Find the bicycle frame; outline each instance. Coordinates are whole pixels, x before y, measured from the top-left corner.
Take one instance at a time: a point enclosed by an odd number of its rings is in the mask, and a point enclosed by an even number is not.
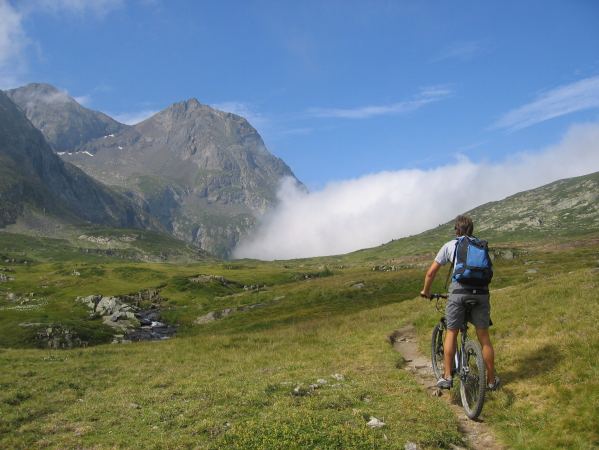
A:
[[[458,376],[460,380],[460,392],[464,409],[468,418],[475,419],[480,414],[484,401],[486,385],[486,379],[484,363],[480,346],[468,337],[468,323],[473,305],[473,301],[466,301],[466,319],[463,326],[459,330],[460,338],[457,343],[451,371],[452,377]],[[445,369],[444,341],[447,335],[447,323],[444,313],[433,330],[431,345],[431,357],[433,370],[438,378],[442,376]],[[430,299],[436,298],[436,309],[440,312],[444,312],[439,305],[439,300],[449,296],[438,294],[433,294]],[[471,367],[470,362],[475,364]],[[474,374],[470,369],[474,369]]]
[[[455,355],[454,356],[454,367],[451,374],[457,373],[462,380],[466,379],[469,372],[469,368],[465,359],[465,355],[463,350],[466,344],[468,327],[466,324],[459,332],[460,336],[460,345],[457,346]]]
[[[454,357],[454,363],[451,371],[452,375],[459,374],[461,379],[465,379],[469,372],[469,368],[464,358],[464,354],[463,349],[468,337],[468,327],[467,320],[470,316],[471,305],[467,304],[466,307],[466,320],[463,327],[459,329],[460,338],[459,343],[456,347],[456,351]],[[439,307],[439,299],[447,299],[447,295],[434,294],[431,298],[436,298],[436,310],[443,313],[445,312]],[[439,323],[442,324],[443,329],[447,331],[447,323],[444,314],[440,319]]]

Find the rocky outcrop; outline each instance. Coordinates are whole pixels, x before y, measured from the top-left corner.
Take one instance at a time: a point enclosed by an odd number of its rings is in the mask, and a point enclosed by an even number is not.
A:
[[[14,279],[14,277],[6,275],[5,273],[0,272],[0,282],[4,282],[13,281]]]
[[[33,328],[38,330],[35,333],[35,340],[38,346],[39,347],[53,349],[69,349],[77,347],[83,347],[87,346],[87,342],[81,339],[76,332],[71,329],[60,324],[30,323],[27,322],[19,324],[22,328]]]
[[[125,343],[133,341],[166,339],[175,334],[176,328],[161,321],[160,306],[163,300],[157,290],[145,290],[134,294],[119,296],[111,296],[93,295],[85,297],[78,297],[76,301],[86,306],[90,311],[90,319],[101,319],[103,323],[114,329],[113,343]],[[141,303],[146,304],[143,308]]]

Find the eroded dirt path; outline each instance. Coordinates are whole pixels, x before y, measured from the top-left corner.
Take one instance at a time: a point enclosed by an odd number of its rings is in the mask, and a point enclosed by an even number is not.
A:
[[[477,421],[473,421],[467,418],[461,406],[454,404],[451,400],[450,391],[442,391],[436,388],[434,375],[431,366],[430,357],[422,354],[419,350],[416,341],[416,333],[414,327],[410,325],[395,331],[390,337],[395,350],[399,351],[406,362],[403,369],[412,373],[420,384],[424,386],[431,395],[444,398],[447,402],[457,418],[459,430],[463,434],[466,446],[471,449],[502,450],[507,448],[500,444],[482,418]]]

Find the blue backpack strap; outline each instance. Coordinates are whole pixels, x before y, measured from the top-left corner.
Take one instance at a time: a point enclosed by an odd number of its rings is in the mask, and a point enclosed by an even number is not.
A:
[[[448,287],[449,280],[452,274],[455,263],[457,251],[457,247],[459,242],[459,237],[455,239],[456,241],[455,250],[454,248],[454,253],[451,265],[448,272],[445,284],[445,291],[447,291]]]

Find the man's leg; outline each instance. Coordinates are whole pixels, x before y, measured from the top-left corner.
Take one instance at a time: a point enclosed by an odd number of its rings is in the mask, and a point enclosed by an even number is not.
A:
[[[447,330],[444,342],[444,379],[451,379],[451,372],[455,355],[457,343],[457,337],[460,329],[447,329]]]
[[[489,332],[488,328],[476,328],[477,336],[482,348],[483,358],[485,363],[487,375],[487,384],[493,384],[495,380],[494,365],[494,350],[491,343],[490,338]]]

